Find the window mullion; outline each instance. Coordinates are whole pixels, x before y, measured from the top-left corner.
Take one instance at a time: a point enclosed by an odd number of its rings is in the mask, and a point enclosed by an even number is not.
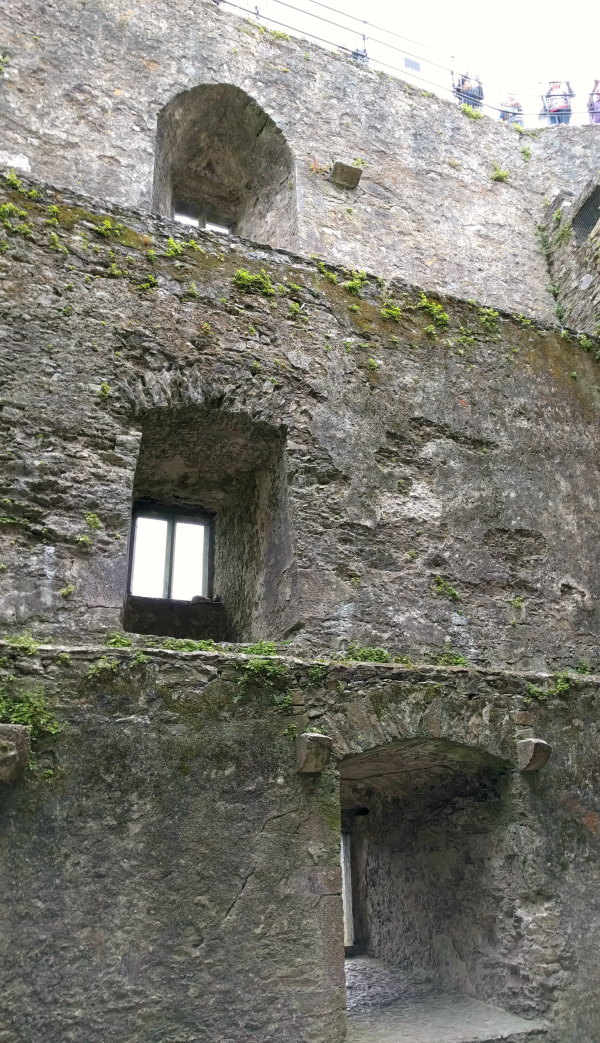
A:
[[[165,558],[165,567],[163,593],[163,597],[169,599],[171,595],[173,568],[174,547],[175,541],[175,517],[168,518],[167,538],[167,542]]]

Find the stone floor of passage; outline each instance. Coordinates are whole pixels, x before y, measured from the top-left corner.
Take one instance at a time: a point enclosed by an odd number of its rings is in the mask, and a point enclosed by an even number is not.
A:
[[[548,1028],[543,1022],[524,1019],[455,991],[443,991],[437,985],[370,957],[354,957],[346,961],[348,1028],[347,1043],[502,1043],[551,1043]]]

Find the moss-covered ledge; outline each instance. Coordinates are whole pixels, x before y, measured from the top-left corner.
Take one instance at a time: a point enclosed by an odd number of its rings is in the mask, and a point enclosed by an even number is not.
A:
[[[516,764],[516,742],[534,735],[544,739],[562,729],[584,727],[572,721],[595,721],[600,697],[600,676],[501,671],[459,666],[299,659],[292,656],[249,653],[235,646],[211,651],[185,651],[160,647],[56,646],[0,642],[0,685],[4,696],[0,712],[7,723],[25,723],[17,710],[17,722],[11,719],[11,701],[32,696],[56,724],[68,729],[70,720],[98,712],[115,723],[128,719],[123,715],[141,715],[158,723],[178,722],[180,728],[198,730],[245,725],[260,720],[285,744],[307,729],[331,735],[335,759],[390,742],[429,736],[481,747]],[[60,749],[55,727],[41,727],[37,747]]]

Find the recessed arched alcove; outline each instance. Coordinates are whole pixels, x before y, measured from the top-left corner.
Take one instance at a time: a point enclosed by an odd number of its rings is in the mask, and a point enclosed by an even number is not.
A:
[[[230,84],[203,84],[175,96],[158,114],[153,200],[154,210],[169,218],[178,215],[197,220],[202,227],[208,222],[223,226],[243,237],[281,247],[292,247],[296,230],[296,209],[293,157],[283,134],[272,119],[255,100],[238,87]]]
[[[340,761],[342,819],[342,860],[348,1004],[351,1029],[348,1039],[361,1041],[364,1026],[379,1010],[397,1010],[398,1019],[419,1019],[428,1006],[449,1002],[468,1025],[490,1017],[498,1032],[476,1038],[496,1039],[506,1027],[516,1029],[529,999],[515,987],[515,966],[520,963],[519,942],[508,931],[510,899],[519,884],[506,834],[506,795],[510,780],[509,763],[485,750],[445,739],[415,738],[387,744]]]
[[[208,405],[150,409],[142,420],[142,436],[133,487],[133,524],[130,542],[130,579],[124,611],[124,628],[131,631],[179,637],[248,640],[277,636],[285,628],[288,614],[295,611],[296,570],[286,496],[284,431],[240,412],[232,412]],[[155,596],[136,596],[132,581],[135,560],[137,519],[140,515],[161,520],[205,525],[210,548],[205,567],[211,572],[199,596],[182,601],[167,587]],[[177,536],[164,557],[176,554]]]

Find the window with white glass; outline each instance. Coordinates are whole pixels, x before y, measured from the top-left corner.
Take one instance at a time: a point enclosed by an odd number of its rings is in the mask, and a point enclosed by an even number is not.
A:
[[[135,597],[189,601],[210,597],[211,576],[210,572],[212,525],[211,516],[196,511],[142,504],[136,504],[133,515],[133,537],[131,547],[129,593]]]

